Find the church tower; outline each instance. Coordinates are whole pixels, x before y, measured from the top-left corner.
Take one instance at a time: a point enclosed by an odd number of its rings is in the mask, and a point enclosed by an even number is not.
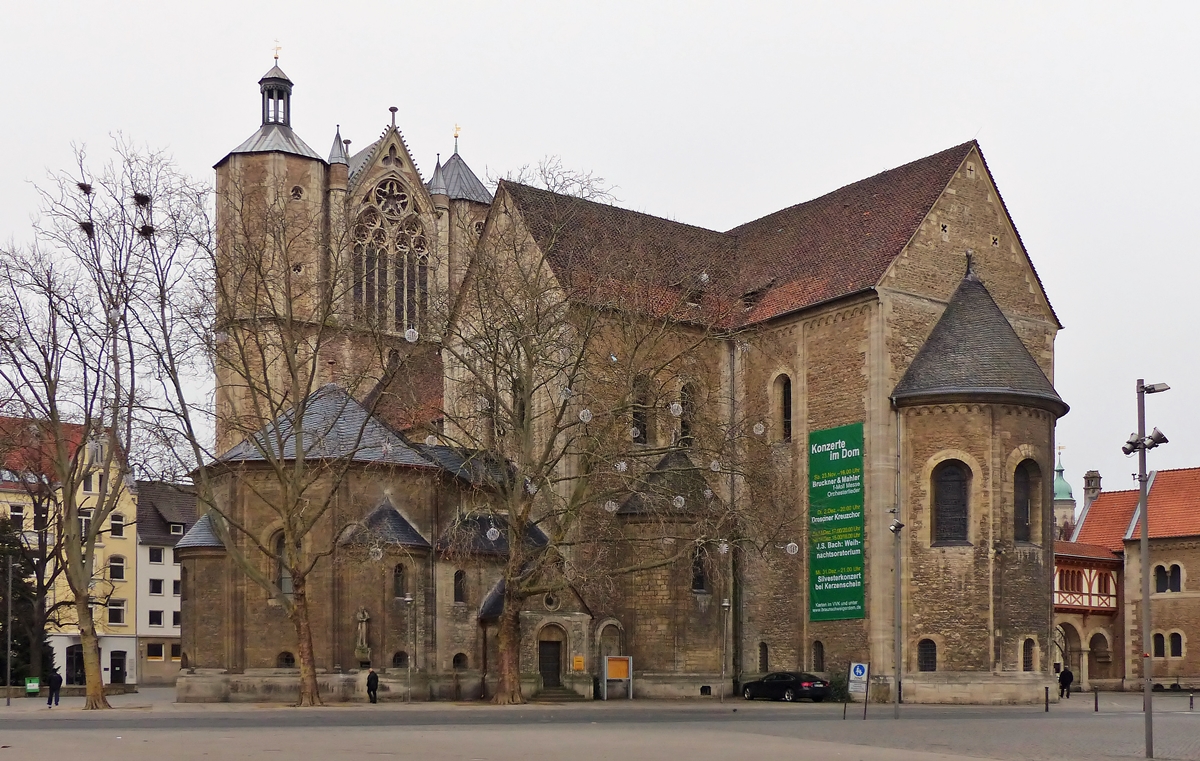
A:
[[[316,379],[319,362],[303,350],[329,315],[328,217],[325,202],[329,181],[328,164],[292,130],[293,83],[276,63],[259,81],[261,96],[261,124],[255,132],[216,164],[217,269],[215,283],[216,316],[217,450],[223,452],[306,395]]]
[[[1055,476],[1053,484],[1053,506],[1056,540],[1069,541],[1074,531],[1075,524],[1076,506],[1071,487],[1064,476],[1064,470],[1060,451],[1055,469]]]

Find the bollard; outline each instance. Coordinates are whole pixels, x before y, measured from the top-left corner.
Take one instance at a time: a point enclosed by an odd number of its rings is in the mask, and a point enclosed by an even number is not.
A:
[[[1093,693],[1094,691],[1094,712],[1098,712],[1098,688],[1094,688]]]
[[[1050,698],[1050,689],[1047,685],[1045,688],[1045,712],[1049,712]]]
[[[1194,692],[1189,692],[1189,712],[1193,711],[1194,707]]]

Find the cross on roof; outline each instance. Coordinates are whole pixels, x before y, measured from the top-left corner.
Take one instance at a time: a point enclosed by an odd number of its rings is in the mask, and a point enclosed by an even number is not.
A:
[[[277,62],[279,58],[279,53],[282,48],[281,47],[278,39],[274,39],[275,45],[273,49],[274,55],[274,60]]]

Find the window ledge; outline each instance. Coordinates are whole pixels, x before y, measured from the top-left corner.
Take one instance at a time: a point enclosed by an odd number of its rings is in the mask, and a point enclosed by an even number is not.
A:
[[[972,547],[974,546],[972,542],[964,540],[939,540],[931,543],[930,547]]]

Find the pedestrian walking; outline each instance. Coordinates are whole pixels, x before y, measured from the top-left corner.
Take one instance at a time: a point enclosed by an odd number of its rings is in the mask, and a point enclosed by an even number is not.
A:
[[[367,693],[371,704],[377,703],[377,694],[379,679],[378,674],[371,668],[367,677],[366,682]]]
[[[1059,698],[1070,698],[1070,691],[1074,678],[1073,672],[1065,664],[1063,669],[1059,675],[1059,685],[1060,689]]]
[[[47,686],[48,692],[47,703],[48,707],[53,707],[59,705],[60,690],[63,682],[63,678],[58,672],[55,666],[51,672],[47,680]]]

